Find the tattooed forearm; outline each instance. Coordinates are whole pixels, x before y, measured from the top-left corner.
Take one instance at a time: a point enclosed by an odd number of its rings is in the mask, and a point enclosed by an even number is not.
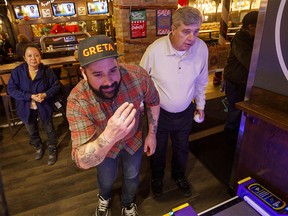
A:
[[[153,126],[152,127],[152,131],[151,132],[155,134],[157,133],[157,122],[158,124],[157,120],[154,119],[151,108],[149,107],[147,107],[147,116],[149,125]]]
[[[79,148],[77,149],[78,153],[78,157],[82,164],[85,164],[85,167],[91,167],[95,166],[99,164],[103,161],[106,156],[106,150],[104,149],[103,148],[107,146],[109,143],[105,138],[100,135],[94,142],[86,144],[86,146],[80,146],[83,148]]]
[[[105,156],[101,156],[95,155],[91,157],[90,158],[87,162],[86,160],[86,164],[91,167],[95,166],[99,164],[104,160]]]
[[[91,157],[94,153],[96,150],[95,146],[93,145],[87,145],[87,146],[83,152],[79,151],[78,152],[79,158],[81,158],[82,162],[85,163],[89,163],[91,159]]]
[[[98,139],[98,143],[100,148],[102,148],[106,145],[109,144],[107,140],[103,137],[99,136]]]
[[[157,132],[157,125],[153,125],[153,133],[156,134]]]

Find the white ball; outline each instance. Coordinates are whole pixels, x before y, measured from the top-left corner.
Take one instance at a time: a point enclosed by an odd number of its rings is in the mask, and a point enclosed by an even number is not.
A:
[[[196,114],[195,116],[194,114],[194,121],[198,123],[202,123],[204,120],[204,116],[201,120],[200,118],[200,114]]]

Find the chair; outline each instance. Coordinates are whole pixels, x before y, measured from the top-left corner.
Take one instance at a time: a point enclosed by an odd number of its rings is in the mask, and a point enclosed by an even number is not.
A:
[[[71,91],[77,84],[81,79],[80,72],[79,64],[77,65],[70,65],[64,66],[61,68],[60,79],[61,88],[60,92],[58,96],[59,97],[61,98],[62,106],[57,112],[62,114],[64,121],[67,121],[66,116],[66,111],[67,99]]]
[[[20,129],[20,128],[13,134],[12,126],[15,126],[22,122],[21,121],[19,117],[17,116],[15,106],[15,102],[13,98],[8,95],[7,90],[7,85],[10,77],[10,73],[6,73],[8,74],[1,74],[0,77],[0,81],[2,86],[2,90],[0,94],[3,102],[5,113],[11,136],[13,137]]]
[[[72,65],[70,66],[63,66],[62,69],[60,81],[65,87],[65,89],[67,90],[68,96],[70,92],[70,91],[74,88],[81,79],[81,74],[80,70],[79,65]]]

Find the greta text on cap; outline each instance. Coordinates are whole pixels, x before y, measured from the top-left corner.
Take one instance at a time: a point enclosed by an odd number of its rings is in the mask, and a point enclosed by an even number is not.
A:
[[[95,54],[103,52],[112,51],[114,51],[115,50],[112,44],[110,43],[106,43],[104,44],[99,44],[95,46],[92,46],[83,50],[83,55],[84,57],[88,57]]]

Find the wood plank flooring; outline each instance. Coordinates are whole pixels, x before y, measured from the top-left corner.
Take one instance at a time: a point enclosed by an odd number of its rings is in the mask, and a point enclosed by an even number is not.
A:
[[[47,166],[47,151],[44,157],[38,161],[34,161],[34,149],[29,146],[25,128],[21,129],[15,138],[11,139],[8,128],[2,129],[3,138],[0,145],[1,154],[0,156],[3,182],[10,215],[52,215],[93,215],[97,204],[97,196],[98,192],[95,169],[83,170],[78,169],[71,159],[70,135],[67,126],[60,125],[61,117],[55,119],[55,123],[62,139],[59,146],[59,159],[55,165],[51,166]],[[190,153],[189,159],[188,174],[188,178],[192,185],[193,189],[193,194],[191,198],[184,198],[170,178],[169,170],[167,170],[164,187],[165,192],[163,198],[155,199],[150,191],[149,157],[143,156],[143,161],[141,171],[139,190],[137,200],[139,211],[139,215],[146,216],[162,215],[177,206],[186,202],[190,203],[195,210],[200,212],[231,197],[227,192],[227,187],[220,182]],[[112,213],[113,216],[121,216],[120,202],[121,180],[120,175],[114,186]],[[41,137],[45,137],[43,133]]]
[[[93,215],[97,204],[97,197],[98,191],[96,179],[96,172],[94,168],[87,170],[79,170],[71,159],[71,153],[70,134],[67,125],[62,125],[62,117],[56,117],[54,120],[59,138],[59,158],[56,164],[52,166],[47,166],[47,151],[42,159],[38,161],[34,160],[34,149],[28,143],[28,138],[25,127],[22,127],[15,137],[11,138],[8,128],[0,128],[0,164],[6,198],[10,215],[21,216],[32,216],[30,215],[49,216],[62,215],[64,216]],[[150,190],[150,180],[149,159],[144,154],[142,164],[139,189],[137,198],[138,212],[140,216],[159,216],[168,212],[173,208],[187,202],[193,207],[196,212],[200,212],[232,197],[228,192],[228,187],[220,182],[208,171],[206,167],[191,154],[189,156],[189,160],[187,172],[188,180],[191,182],[193,195],[189,198],[183,197],[170,177],[170,165],[171,152],[169,152],[167,167],[164,182],[164,196],[156,199],[152,194]],[[113,193],[112,216],[121,216],[120,196],[121,192],[121,172],[119,172],[119,176],[114,186]],[[208,97],[223,96],[217,91],[215,86],[210,86],[211,91],[207,91]],[[41,134],[41,135],[45,141],[45,135]]]

